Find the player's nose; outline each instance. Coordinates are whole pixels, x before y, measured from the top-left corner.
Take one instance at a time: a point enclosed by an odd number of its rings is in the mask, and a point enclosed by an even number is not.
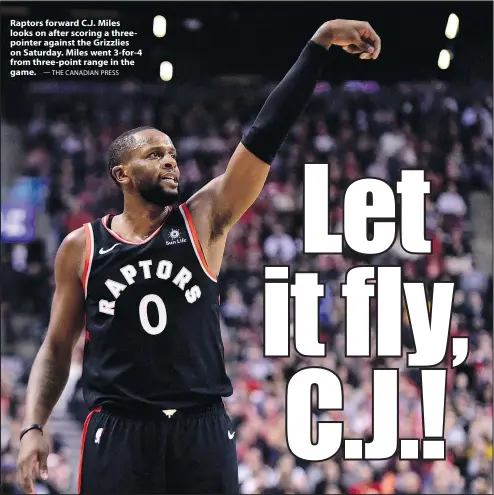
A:
[[[167,170],[177,170],[177,165],[175,160],[171,157],[165,157],[161,165]]]
[[[178,179],[180,175],[178,167],[174,159],[166,159],[162,162],[161,166],[162,170],[167,173],[172,173],[174,177]]]

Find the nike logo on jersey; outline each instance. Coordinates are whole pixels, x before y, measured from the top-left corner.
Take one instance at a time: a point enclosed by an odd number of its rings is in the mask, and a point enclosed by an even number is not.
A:
[[[235,431],[233,432],[232,433],[229,429],[228,433],[228,437],[231,441],[233,439],[235,435]]]
[[[121,245],[121,243],[117,243],[113,245],[113,246],[106,250],[102,248],[99,250],[99,254],[105,254],[113,250],[116,246]]]

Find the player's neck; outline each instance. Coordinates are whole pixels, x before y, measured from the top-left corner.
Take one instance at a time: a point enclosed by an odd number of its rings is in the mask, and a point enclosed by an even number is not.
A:
[[[133,198],[126,198],[124,202],[124,210],[120,216],[119,214],[121,225],[125,225],[125,230],[131,230],[133,235],[144,238],[152,233],[162,224],[169,212],[170,206],[165,207],[143,202]]]

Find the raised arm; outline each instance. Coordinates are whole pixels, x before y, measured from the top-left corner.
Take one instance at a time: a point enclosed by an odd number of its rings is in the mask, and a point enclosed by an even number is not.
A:
[[[33,425],[44,427],[67,382],[71,363],[72,352],[84,325],[84,294],[81,282],[82,263],[85,246],[85,238],[83,229],[79,229],[68,236],[61,245],[55,260],[55,278],[56,286],[52,304],[50,321],[46,337],[36,357],[32,367],[27,388],[26,407],[23,428],[27,428]],[[20,485],[26,493],[34,493],[34,476],[39,475],[45,479],[47,475],[47,465],[48,445],[39,429],[31,429],[21,439],[18,463],[18,478]]]
[[[285,77],[269,96],[251,128],[243,138],[233,155],[224,174],[211,182],[189,200],[188,206],[198,227],[200,239],[208,243],[227,233],[230,229],[253,203],[261,192],[268,174],[270,165],[290,130],[310,100],[327,58],[327,51],[332,44],[340,46],[349,53],[359,54],[361,59],[376,59],[380,52],[380,39],[367,22],[349,20],[334,20],[325,23],[320,27],[306,46],[298,59]],[[205,224],[204,212],[212,222],[209,227]]]

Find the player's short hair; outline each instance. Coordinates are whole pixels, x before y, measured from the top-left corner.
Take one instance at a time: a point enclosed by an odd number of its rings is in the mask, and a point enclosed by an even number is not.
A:
[[[126,153],[135,146],[134,134],[146,130],[153,130],[156,128],[149,126],[141,126],[125,132],[117,137],[110,145],[108,155],[108,165],[110,176],[114,182],[118,184],[112,173],[113,168],[119,165],[123,162]]]

